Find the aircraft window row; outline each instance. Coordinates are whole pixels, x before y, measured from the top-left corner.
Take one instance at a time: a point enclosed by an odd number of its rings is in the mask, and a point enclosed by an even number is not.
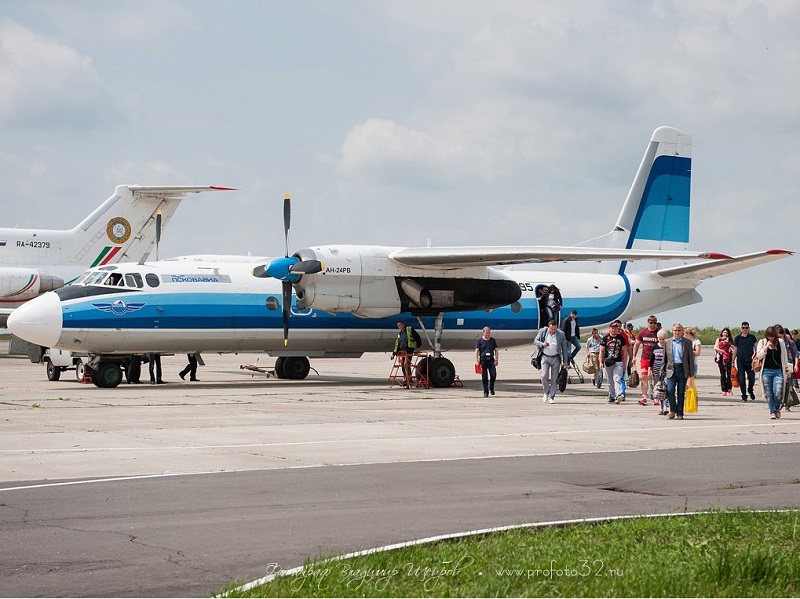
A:
[[[146,273],[143,281],[141,273],[121,273],[117,272],[109,273],[102,271],[87,274],[81,281],[82,285],[98,285],[116,287],[121,287],[142,289],[145,281],[149,287],[158,287],[160,284],[160,279],[155,273]]]

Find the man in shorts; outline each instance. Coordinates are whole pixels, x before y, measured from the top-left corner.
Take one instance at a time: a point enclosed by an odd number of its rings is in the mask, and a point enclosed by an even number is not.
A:
[[[658,329],[656,316],[651,315],[647,317],[647,326],[640,331],[636,337],[633,349],[633,356],[632,361],[635,368],[637,352],[641,347],[642,353],[640,363],[640,378],[641,382],[642,396],[638,403],[641,405],[647,405],[648,401],[648,380],[650,375],[653,350],[658,346],[658,340],[657,333]]]

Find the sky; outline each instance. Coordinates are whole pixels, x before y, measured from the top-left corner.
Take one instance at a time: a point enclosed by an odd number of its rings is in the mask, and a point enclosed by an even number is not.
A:
[[[613,225],[653,129],[667,124],[693,135],[691,249],[741,254],[773,247],[799,251],[800,113],[800,4],[793,0],[665,1],[395,1],[161,0],[71,1],[3,0],[0,21],[0,171],[3,183],[3,227],[71,228],[111,194],[117,184],[232,186],[239,191],[187,197],[163,235],[160,257],[198,253],[283,255],[282,200],[290,192],[293,204],[290,250],[329,243],[356,243],[401,246],[447,245],[573,245],[607,232]],[[798,327],[798,256],[708,281],[698,287],[704,302],[658,315],[663,322],[732,327],[747,319],[758,328],[777,322]]]

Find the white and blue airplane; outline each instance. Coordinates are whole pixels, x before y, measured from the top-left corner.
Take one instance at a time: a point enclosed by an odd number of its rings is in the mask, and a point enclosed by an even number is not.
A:
[[[23,303],[43,293],[62,287],[65,283],[78,277],[87,268],[121,262],[147,260],[158,238],[177,209],[185,194],[227,189],[227,188],[207,186],[164,186],[118,185],[114,194],[71,230],[0,228],[0,327],[5,326],[8,316]]]
[[[122,367],[136,354],[150,353],[263,351],[277,357],[276,375],[292,379],[305,379],[310,367],[308,358],[357,357],[366,352],[386,352],[392,347],[397,321],[419,322],[434,353],[427,366],[433,386],[450,386],[456,374],[453,365],[441,351],[473,348],[479,330],[488,324],[502,347],[529,343],[540,325],[537,289],[555,283],[563,296],[563,313],[577,309],[583,326],[601,325],[617,318],[625,320],[702,301],[695,288],[702,280],[785,257],[786,250],[769,250],[736,257],[681,249],[689,240],[691,137],[667,126],[655,130],[613,230],[587,245],[568,247],[439,247],[409,248],[349,245],[328,245],[303,249],[288,257],[289,199],[284,202],[284,232],[287,239],[287,256],[276,259],[222,256],[192,256],[162,261],[98,266],[87,271],[76,284],[45,294],[17,310],[8,321],[10,330],[29,342],[89,353],[96,386],[113,388],[122,381]],[[600,262],[597,272],[552,272],[536,270],[535,264],[570,261]],[[628,271],[629,260],[681,260],[680,264],[633,272]],[[287,344],[289,324],[293,332]]]

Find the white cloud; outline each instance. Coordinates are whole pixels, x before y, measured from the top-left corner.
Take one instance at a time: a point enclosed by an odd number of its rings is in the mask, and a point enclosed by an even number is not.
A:
[[[0,23],[0,80],[4,81],[0,89],[0,122],[10,126],[22,126],[36,128],[90,128],[105,124],[119,117],[113,98],[97,73],[90,58],[59,42],[34,32],[20,24],[3,19]]]

